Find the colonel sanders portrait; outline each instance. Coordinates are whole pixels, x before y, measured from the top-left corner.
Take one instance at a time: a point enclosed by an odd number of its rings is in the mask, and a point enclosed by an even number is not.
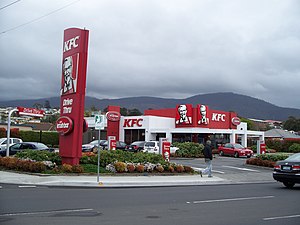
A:
[[[188,112],[187,107],[186,105],[179,105],[178,108],[178,112],[180,116],[179,120],[176,121],[176,124],[191,124],[192,122],[192,118],[188,116]]]
[[[68,94],[73,93],[77,90],[75,90],[74,80],[72,76],[73,70],[73,63],[72,56],[68,56],[70,57],[66,57],[64,60],[62,68],[63,72],[63,83],[61,92],[63,92],[60,94]]]
[[[209,119],[207,117],[207,110],[205,105],[201,105],[200,108],[200,121],[199,119],[198,124],[206,124],[206,126],[209,122]]]

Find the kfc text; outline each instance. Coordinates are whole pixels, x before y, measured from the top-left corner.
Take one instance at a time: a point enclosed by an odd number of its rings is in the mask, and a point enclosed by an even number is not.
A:
[[[80,37],[81,36],[76,36],[76,37],[66,41],[65,43],[64,41],[64,48],[63,52],[67,52],[67,51],[71,50],[72,46],[73,48],[77,48],[78,47],[78,43],[76,42]]]
[[[139,119],[125,119],[124,122],[123,127],[134,127],[135,125],[139,127],[143,127],[142,126],[143,119],[141,118]]]

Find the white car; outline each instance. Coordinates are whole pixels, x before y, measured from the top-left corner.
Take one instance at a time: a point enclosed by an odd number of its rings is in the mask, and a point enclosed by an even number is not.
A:
[[[179,148],[172,145],[170,147],[170,152],[171,154],[175,154],[178,149],[179,151]]]
[[[152,153],[159,154],[159,141],[149,141],[145,143],[143,152]]]
[[[6,150],[7,146],[7,138],[0,138],[0,144],[1,150]],[[9,146],[12,146],[14,144],[23,142],[22,139],[16,138],[10,138],[10,141]]]
[[[146,152],[159,154],[159,141],[149,141],[145,143],[143,152]],[[172,145],[170,147],[170,153],[173,154],[179,149],[179,148]]]

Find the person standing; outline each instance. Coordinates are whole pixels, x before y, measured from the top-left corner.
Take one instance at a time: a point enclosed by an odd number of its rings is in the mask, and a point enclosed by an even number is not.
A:
[[[200,173],[202,177],[202,174],[208,174],[208,177],[212,177],[212,158],[213,160],[212,151],[211,142],[212,141],[208,140],[207,139],[206,144],[204,148],[204,152],[203,150],[206,166],[206,168]]]

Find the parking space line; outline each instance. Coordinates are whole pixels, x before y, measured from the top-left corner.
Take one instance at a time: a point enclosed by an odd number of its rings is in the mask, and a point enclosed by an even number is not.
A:
[[[32,185],[21,185],[17,187],[21,188],[35,188],[38,186]]]
[[[230,168],[239,170],[248,171],[255,172],[259,172],[261,171],[246,168],[237,167],[229,166],[225,166],[223,165],[222,167]]]
[[[293,218],[300,217],[300,215],[288,215],[290,216],[285,216],[275,217],[263,218],[263,220],[268,221],[269,220],[273,220],[284,219]]]
[[[203,203],[207,203],[222,202],[237,201],[252,200],[261,199],[274,198],[274,196],[257,196],[255,197],[249,197],[237,198],[225,199],[221,199],[207,200],[197,201],[189,202],[185,202],[189,204],[191,203],[196,204]]]

